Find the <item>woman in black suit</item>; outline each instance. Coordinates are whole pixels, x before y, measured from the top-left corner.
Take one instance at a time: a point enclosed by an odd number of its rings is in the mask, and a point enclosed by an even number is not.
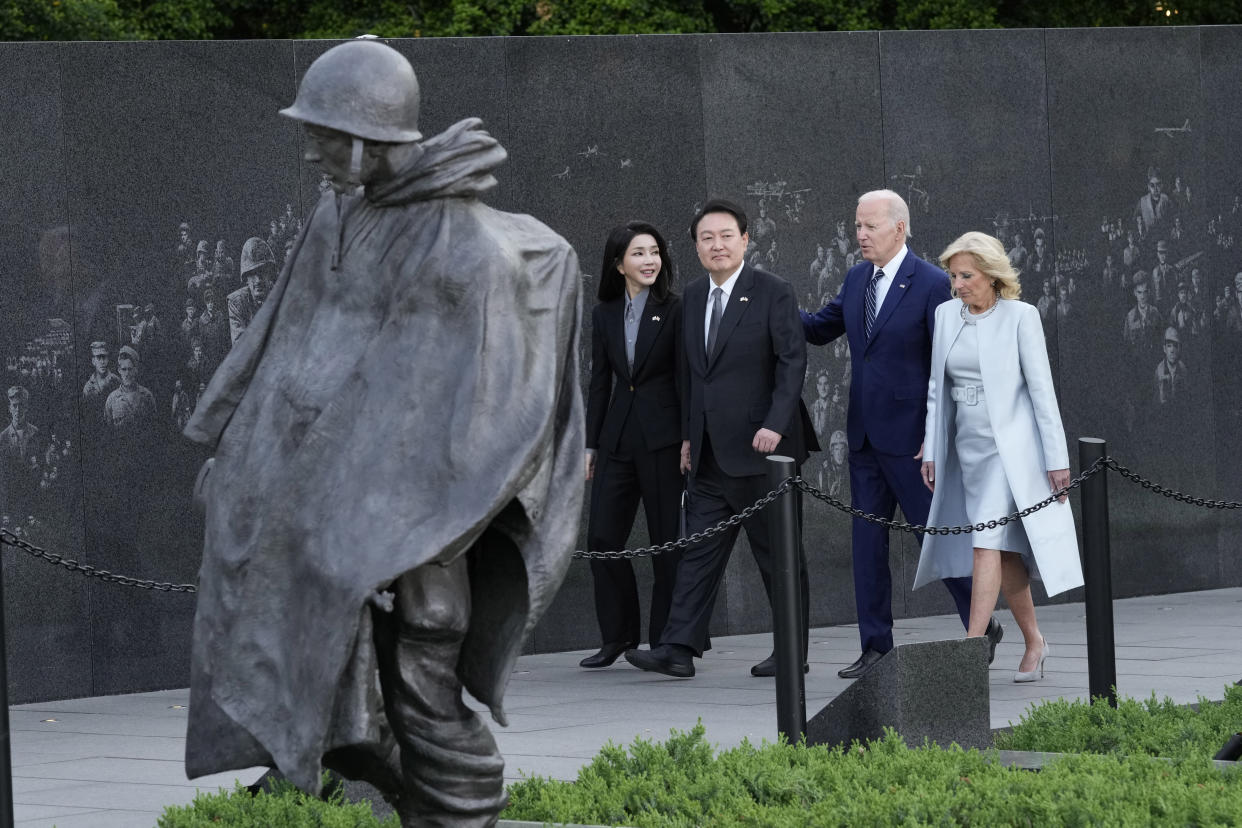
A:
[[[588,548],[600,551],[625,549],[641,499],[645,508],[650,542],[658,545],[677,538],[683,480],[678,466],[683,427],[679,388],[682,337],[680,299],[671,292],[672,266],[665,240],[653,226],[644,222],[630,222],[611,231],[605,247],[598,294],[600,302],[593,311],[592,363],[586,425],[586,480],[593,481],[588,532]],[[599,652],[579,662],[589,669],[610,666],[624,651],[640,644],[641,630],[637,584],[630,560],[591,560],[596,608],[603,644]],[[654,583],[650,609],[649,640],[656,647],[668,615],[679,554],[665,553],[652,557]]]

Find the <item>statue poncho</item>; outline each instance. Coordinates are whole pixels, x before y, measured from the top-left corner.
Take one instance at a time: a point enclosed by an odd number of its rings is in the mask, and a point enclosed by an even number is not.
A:
[[[580,272],[569,244],[534,218],[489,209],[476,196],[496,184],[489,172],[505,159],[505,151],[472,118],[423,143],[424,153],[393,178],[356,197],[323,194],[266,301],[214,376],[185,430],[187,437],[215,448],[215,464],[207,484],[206,536],[195,622],[186,766],[191,777],[233,768],[272,764],[304,790],[318,791],[322,756],[331,749],[377,741],[384,724],[376,681],[368,604],[378,588],[418,566],[469,555],[472,604],[470,627],[456,671],[464,686],[503,723],[502,694],[522,642],[562,580],[576,536],[581,500],[582,411],[577,372]],[[511,543],[485,547],[479,540],[498,531]]]

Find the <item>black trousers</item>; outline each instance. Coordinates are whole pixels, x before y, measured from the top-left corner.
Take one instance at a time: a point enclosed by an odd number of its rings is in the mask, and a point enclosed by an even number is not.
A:
[[[685,483],[679,469],[679,444],[648,451],[632,415],[626,421],[615,452],[598,452],[592,489],[588,533],[588,548],[594,551],[611,551],[624,549],[632,529],[640,499],[644,507],[650,542],[658,545],[677,539],[681,496]],[[603,642],[638,644],[642,639],[638,588],[633,567],[629,559],[605,560],[591,559],[596,612]],[[668,617],[679,554],[672,551],[651,557],[654,579],[650,606],[648,636],[652,647],[659,643]]]
[[[687,646],[700,656],[709,645],[708,628],[714,605],[739,529],[735,526],[723,533],[684,552],[678,569],[669,619],[661,642]],[[766,475],[735,477],[725,474],[716,462],[709,442],[705,435],[698,468],[690,479],[687,512],[687,532],[692,533],[709,528],[750,506],[769,491]],[[759,568],[770,607],[774,608],[772,582],[774,565],[769,542],[769,509],[764,509],[742,522],[755,562]],[[801,499],[798,503],[799,559],[803,658],[807,655],[809,620],[809,585],[805,551],[801,544]]]

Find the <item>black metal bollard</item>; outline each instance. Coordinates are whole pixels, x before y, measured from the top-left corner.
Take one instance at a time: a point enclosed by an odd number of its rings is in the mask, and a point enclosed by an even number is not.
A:
[[[1090,697],[1106,697],[1113,708],[1117,707],[1116,682],[1116,667],[1109,539],[1107,469],[1103,469],[1083,482],[1081,496],[1086,628]],[[1107,454],[1106,441],[1096,438],[1079,438],[1080,469],[1086,469]]]
[[[3,583],[2,569],[0,569],[0,828],[13,828],[14,822],[10,723],[9,716],[7,687],[7,656],[5,646],[5,637]]]
[[[776,657],[777,724],[779,733],[784,734],[792,744],[803,738],[806,729],[805,688],[803,668],[798,525],[796,490],[790,489],[784,493],[769,507],[772,511],[768,522],[770,546],[773,557],[774,648]],[[768,458],[768,476],[770,488],[776,490],[786,479],[797,476],[796,463],[791,457],[772,455]]]
[[[1234,734],[1217,753],[1213,758],[1216,760],[1233,761],[1237,761],[1242,760],[1242,732]]]

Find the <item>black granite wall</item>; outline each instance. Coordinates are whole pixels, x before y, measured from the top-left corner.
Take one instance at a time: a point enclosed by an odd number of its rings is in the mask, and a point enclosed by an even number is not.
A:
[[[1236,363],[1242,336],[1242,181],[1235,148],[1242,142],[1242,27],[1199,29],[857,33],[398,41],[424,84],[423,132],[431,135],[463,117],[479,116],[511,153],[492,204],[538,216],[574,243],[581,259],[587,308],[593,300],[603,240],[610,226],[640,216],[666,230],[683,283],[700,272],[685,227],[697,204],[717,193],[744,203],[752,217],[753,258],[793,282],[804,307],[816,308],[833,295],[857,253],[851,226],[857,195],[887,185],[912,205],[912,250],[930,260],[959,232],[976,228],[1000,235],[1024,271],[1025,299],[1041,305],[1068,435],[1104,436],[1114,454],[1142,473],[1193,493],[1236,499],[1242,494],[1242,377]],[[279,261],[319,187],[319,175],[302,161],[299,128],[275,113],[292,100],[300,74],[328,42],[0,44],[0,133],[9,163],[0,191],[9,207],[0,223],[0,348],[5,388],[18,387],[1,440],[0,522],[37,543],[98,567],[174,583],[195,579],[202,527],[186,496],[204,453],[178,436],[200,386],[230,346],[227,295],[241,288],[239,256],[248,237],[262,238]],[[102,694],[186,685],[193,598],[89,581],[6,547],[3,557],[11,701]],[[1236,518],[1176,504],[1115,480],[1112,484],[1114,579],[1119,596],[1242,584],[1242,527]],[[812,349],[805,391],[825,451],[808,462],[806,476],[824,490],[848,496],[843,452],[830,450],[844,423],[848,353],[832,346]],[[815,625],[853,622],[848,520],[816,503],[806,504]],[[588,567],[578,562],[528,647],[536,652],[596,645]],[[770,620],[757,573],[741,543],[714,620],[718,635],[766,629]],[[911,537],[894,535],[895,609],[903,617],[950,611],[947,596],[935,589],[909,593],[918,551]],[[112,373],[122,344],[139,351],[138,381],[150,394],[87,394],[92,342],[103,342]],[[1162,365],[1168,327],[1178,330],[1173,379]],[[1134,287],[1137,271],[1147,292],[1141,308]],[[631,545],[646,542],[641,518]]]

